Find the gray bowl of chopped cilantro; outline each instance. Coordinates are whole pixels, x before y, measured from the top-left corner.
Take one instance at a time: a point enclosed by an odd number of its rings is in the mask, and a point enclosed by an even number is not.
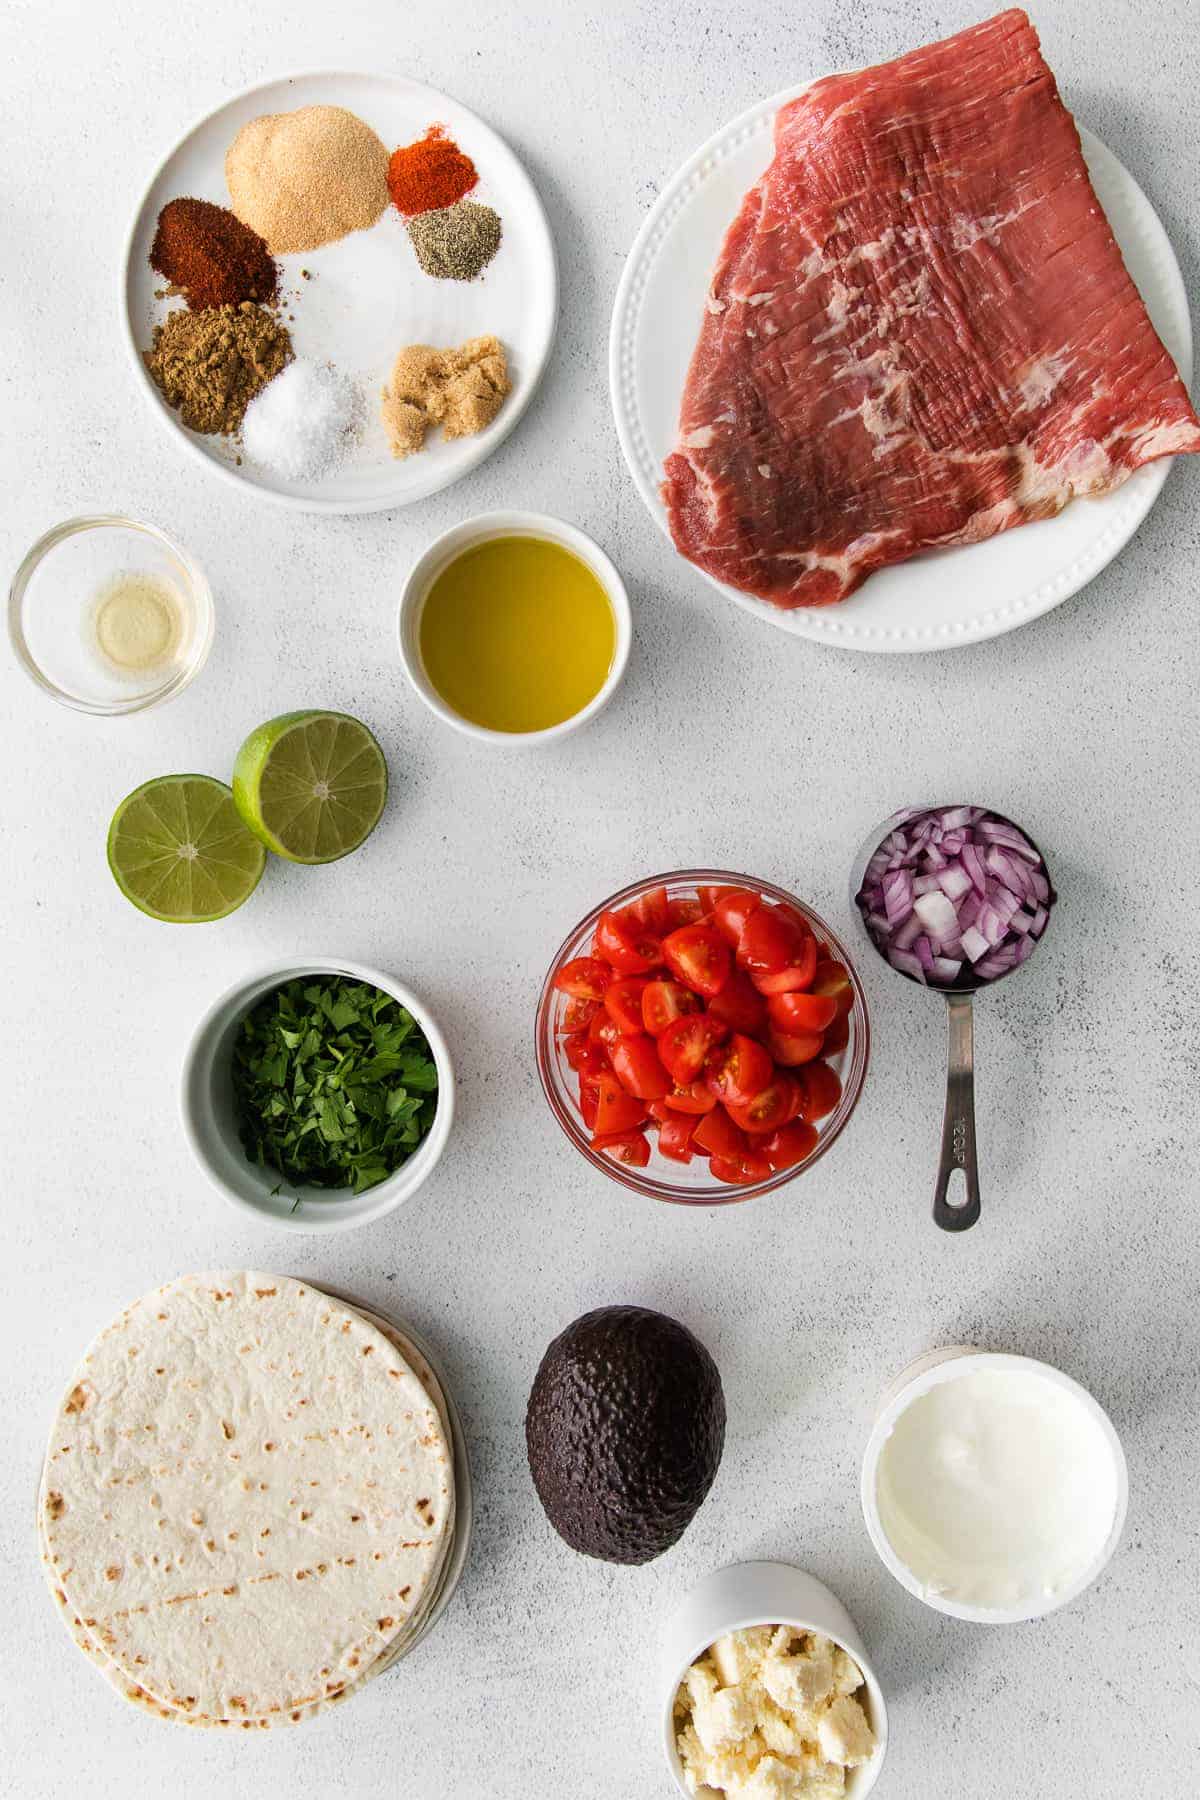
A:
[[[406,1200],[431,1173],[447,1140],[453,1116],[454,1082],[447,1045],[426,1007],[396,979],[361,965],[330,960],[260,970],[223,995],[200,1023],[185,1062],[182,1097],[184,1131],[204,1171],[229,1200],[286,1228],[308,1231],[337,1230],[369,1222]]]

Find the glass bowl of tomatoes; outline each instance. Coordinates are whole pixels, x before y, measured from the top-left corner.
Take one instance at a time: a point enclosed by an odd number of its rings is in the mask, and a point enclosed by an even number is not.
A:
[[[765,881],[722,870],[687,870],[648,877],[607,898],[570,933],[555,957],[542,989],[535,1026],[537,1066],[546,1097],[561,1128],[589,1161],[619,1182],[653,1198],[684,1204],[718,1205],[766,1193],[801,1174],[833,1145],[857,1105],[869,1060],[870,1032],[865,993],[849,956],[832,929],[797,897]]]

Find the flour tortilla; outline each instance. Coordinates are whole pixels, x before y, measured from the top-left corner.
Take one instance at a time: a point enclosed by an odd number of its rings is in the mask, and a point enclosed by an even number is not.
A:
[[[47,1459],[41,1519],[53,1586],[122,1682],[176,1712],[217,1722],[300,1721],[391,1660],[426,1616],[428,1597],[445,1567],[454,1515],[452,1460],[445,1428],[427,1391],[393,1342],[353,1309],[287,1277],[241,1273],[186,1277],[135,1304],[98,1339],[59,1411]]]
[[[183,1711],[160,1702],[139,1685],[128,1680],[89,1633],[79,1616],[73,1613],[51,1565],[45,1542],[42,1504],[38,1509],[38,1537],[44,1571],[53,1597],[73,1641],[114,1690],[130,1705],[168,1722],[213,1729],[257,1729],[302,1723],[359,1692],[373,1679],[401,1659],[423,1633],[427,1619],[438,1604],[444,1591],[455,1538],[458,1494],[454,1495],[454,1511],[446,1533],[443,1567],[420,1612],[394,1646],[381,1654],[366,1672],[336,1696],[288,1712],[258,1719],[218,1720],[201,1713]],[[439,1379],[414,1343],[392,1323],[364,1308],[355,1308],[344,1302],[347,1308],[373,1323],[406,1359],[436,1407],[447,1439],[453,1438],[451,1417]]]

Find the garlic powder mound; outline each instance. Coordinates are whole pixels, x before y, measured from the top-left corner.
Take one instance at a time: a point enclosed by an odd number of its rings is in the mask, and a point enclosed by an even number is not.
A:
[[[240,1271],[184,1277],[137,1302],[101,1334],[79,1367],[54,1421],[43,1478],[41,1523],[52,1585],[118,1674],[169,1708],[215,1721],[269,1720],[337,1698],[405,1636],[443,1565],[454,1506],[452,1455],[438,1408],[395,1344],[358,1313],[300,1281]]]
[[[309,251],[377,223],[389,201],[387,183],[388,151],[375,132],[353,113],[337,106],[313,105],[286,113],[262,115],[241,127],[225,158],[225,174],[234,214],[265,240],[273,255]]]

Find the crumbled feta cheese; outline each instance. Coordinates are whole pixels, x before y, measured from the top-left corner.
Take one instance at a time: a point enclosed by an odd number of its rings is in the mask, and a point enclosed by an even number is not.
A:
[[[712,1753],[737,1746],[753,1735],[757,1721],[750,1695],[738,1685],[722,1689],[698,1702],[693,1711],[694,1727],[704,1749]]]
[[[804,1800],[841,1800],[845,1792],[845,1772],[840,1765],[823,1762],[819,1756],[809,1760],[806,1766],[806,1785],[803,1791]]]
[[[759,1687],[755,1695],[755,1704],[758,1720],[758,1729],[768,1749],[777,1756],[802,1756],[805,1748],[805,1736],[803,1725],[793,1716],[777,1706],[765,1689]]]
[[[839,1646],[834,1646],[832,1653],[835,1691],[840,1695],[853,1694],[863,1685],[863,1676],[856,1662]]]
[[[809,1800],[804,1764],[789,1762],[769,1754],[761,1758],[749,1780],[737,1792],[738,1800]]]
[[[772,1655],[762,1667],[760,1678],[764,1687],[776,1704],[785,1709],[799,1713],[814,1713],[834,1692],[834,1670],[831,1645],[828,1640],[816,1640],[810,1650],[799,1655]]]
[[[828,1762],[840,1764],[844,1767],[854,1767],[869,1760],[874,1750],[874,1736],[861,1706],[853,1696],[842,1695],[835,1698],[819,1719],[817,1739],[821,1752]]]
[[[733,1686],[755,1674],[770,1650],[774,1634],[771,1626],[758,1626],[735,1631],[716,1640],[709,1653],[723,1686]]]
[[[875,1748],[871,1727],[855,1695],[864,1683],[854,1659],[827,1638],[788,1627],[762,1626],[736,1631],[721,1639],[686,1673],[675,1700],[677,1743],[687,1789],[701,1800],[715,1793],[729,1800],[841,1800],[845,1790],[845,1769],[869,1760]]]

